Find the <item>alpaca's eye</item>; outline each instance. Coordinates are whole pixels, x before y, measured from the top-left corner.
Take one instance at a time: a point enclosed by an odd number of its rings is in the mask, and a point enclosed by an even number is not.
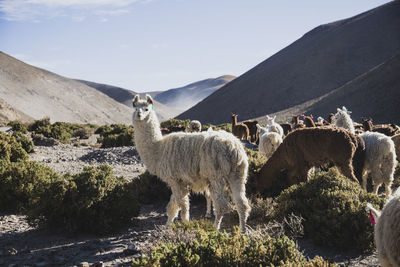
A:
[[[148,111],[148,108],[145,108],[145,111]]]

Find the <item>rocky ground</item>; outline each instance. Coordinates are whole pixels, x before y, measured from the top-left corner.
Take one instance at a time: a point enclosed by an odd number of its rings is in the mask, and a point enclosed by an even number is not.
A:
[[[127,264],[135,257],[139,257],[143,251],[152,246],[157,235],[158,228],[166,222],[165,208],[167,203],[162,203],[158,205],[142,205],[140,216],[129,226],[112,235],[99,237],[97,236],[71,235],[60,232],[56,233],[43,230],[33,229],[27,224],[25,216],[13,214],[0,214],[0,266],[115,266]],[[89,146],[58,145],[53,146],[35,146],[35,152],[30,155],[31,159],[47,165],[60,173],[70,172],[75,173],[80,172],[84,166],[94,166],[105,164],[111,165],[116,175],[120,175],[130,179],[135,177],[146,170],[134,147],[125,147],[103,149]],[[313,257],[317,255],[332,259],[343,266],[379,266],[376,254],[361,256],[350,252],[346,253],[320,249],[306,240],[299,240],[298,244],[307,256]],[[198,219],[202,218],[205,213],[205,203],[197,203],[191,206],[191,218]],[[237,223],[235,219],[228,217],[223,220],[222,228],[228,228]]]

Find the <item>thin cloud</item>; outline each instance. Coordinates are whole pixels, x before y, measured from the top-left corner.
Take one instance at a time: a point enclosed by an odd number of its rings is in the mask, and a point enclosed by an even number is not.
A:
[[[144,1],[146,0],[2,0],[0,3],[0,19],[12,21],[34,21],[62,16],[68,16],[75,21],[82,21],[88,13],[103,17],[108,16],[113,16],[126,14],[130,12],[128,8],[131,5],[138,2]]]

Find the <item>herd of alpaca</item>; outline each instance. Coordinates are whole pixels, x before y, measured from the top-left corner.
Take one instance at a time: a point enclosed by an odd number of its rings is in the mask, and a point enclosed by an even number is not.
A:
[[[206,217],[210,217],[212,205],[214,209],[214,225],[219,230],[221,221],[229,206],[226,194],[229,193],[238,213],[241,232],[246,232],[246,221],[251,209],[247,200],[245,190],[248,167],[248,159],[241,140],[258,143],[259,153],[267,159],[260,172],[258,188],[261,193],[271,189],[276,182],[285,187],[307,180],[308,172],[312,167],[321,167],[335,165],[344,176],[361,185],[367,191],[367,178],[371,178],[374,193],[378,194],[379,187],[383,184],[385,188],[385,195],[389,200],[381,213],[369,206],[368,210],[376,216],[375,239],[381,262],[384,266],[399,266],[400,260],[397,247],[400,233],[391,231],[400,224],[400,188],[392,195],[390,189],[396,164],[400,153],[400,129],[394,125],[373,126],[370,120],[356,125],[349,116],[350,112],[344,107],[338,108],[336,114],[331,114],[328,120],[319,117],[316,123],[311,117],[295,115],[291,124],[278,124],[273,117],[267,116],[265,128],[256,121],[249,121],[238,123],[236,114],[232,114],[232,134],[222,131],[213,131],[211,127],[206,131],[201,131],[201,122],[191,121],[185,132],[171,133],[163,136],[158,120],[152,107],[153,99],[147,95],[144,101],[136,95],[133,101],[135,111],[133,115],[133,125],[135,129],[135,141],[137,149],[149,172],[157,176],[169,185],[172,193],[167,209],[167,225],[173,222],[179,212],[183,221],[189,221],[189,195],[191,191],[204,194],[207,201],[207,210]]]

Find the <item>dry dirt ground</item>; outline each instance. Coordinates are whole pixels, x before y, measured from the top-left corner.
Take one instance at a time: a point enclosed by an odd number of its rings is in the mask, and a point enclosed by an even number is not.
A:
[[[106,236],[72,235],[61,232],[51,232],[31,228],[27,223],[23,215],[13,214],[0,214],[0,266],[111,266],[126,265],[135,257],[139,257],[144,248],[148,248],[154,241],[154,235],[160,225],[164,225],[167,219],[165,212],[166,202],[156,205],[142,205],[140,216],[129,226],[111,235]],[[30,155],[31,159],[47,165],[59,172],[64,173],[68,171],[73,173],[80,172],[84,166],[106,164],[112,166],[116,175],[122,175],[128,178],[132,178],[143,172],[145,168],[141,161],[134,147],[127,147],[103,149],[86,146],[75,147],[71,145],[57,145],[50,147],[35,147],[35,152]],[[379,266],[376,254],[362,256],[349,252],[337,252],[316,247],[306,240],[299,239],[298,244],[305,255],[312,257],[319,255],[333,260],[343,266]],[[200,202],[191,206],[191,218],[196,219],[204,218],[205,210],[205,203]],[[223,220],[222,228],[228,229],[238,223],[231,215]]]

